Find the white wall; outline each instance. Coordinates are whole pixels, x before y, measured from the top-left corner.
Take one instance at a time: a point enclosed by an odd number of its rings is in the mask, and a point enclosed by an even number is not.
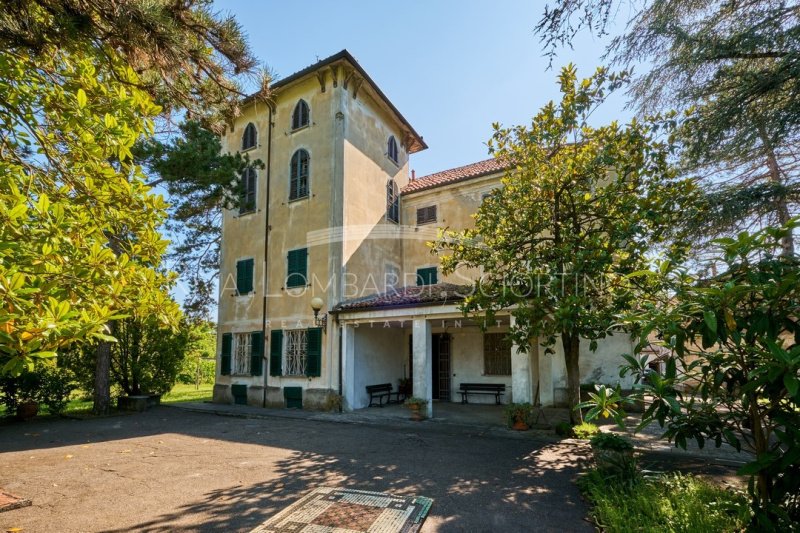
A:
[[[391,383],[394,391],[398,391],[398,380],[403,377],[403,365],[408,359],[408,342],[404,334],[405,330],[397,328],[383,328],[379,322],[372,327],[366,323],[355,329],[355,398],[353,408],[357,409],[367,407],[369,403],[369,396],[366,392],[366,386],[387,383]]]
[[[505,395],[500,399],[504,403],[509,403],[511,396],[511,376],[484,375],[483,346],[483,332],[477,328],[465,328],[461,330],[450,330],[452,337],[452,349],[451,369],[453,374],[451,386],[452,394],[451,401],[461,403],[461,395],[458,391],[460,383],[477,383],[506,384]],[[480,403],[495,404],[495,399],[494,395],[480,394],[471,394],[468,399],[469,403]]]

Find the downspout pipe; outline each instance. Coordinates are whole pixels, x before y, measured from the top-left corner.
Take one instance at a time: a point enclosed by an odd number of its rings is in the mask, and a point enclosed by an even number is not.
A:
[[[262,407],[266,407],[267,391],[269,371],[269,360],[268,353],[266,349],[267,344],[267,306],[268,284],[268,258],[270,227],[269,221],[270,215],[270,186],[272,151],[273,107],[270,103],[269,108],[269,115],[267,135],[267,158],[265,178],[266,196],[264,238],[264,251],[262,281],[263,289],[262,326],[262,357],[267,364],[262,364],[262,369],[264,380]]]

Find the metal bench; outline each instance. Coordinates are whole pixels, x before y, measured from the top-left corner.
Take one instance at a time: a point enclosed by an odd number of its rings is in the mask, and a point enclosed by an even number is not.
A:
[[[369,407],[377,406],[382,408],[385,404],[400,403],[405,395],[398,391],[394,392],[393,387],[391,383],[386,383],[384,384],[366,386],[366,390],[370,397]],[[375,404],[375,400],[377,400],[378,404]]]
[[[501,404],[500,398],[505,392],[505,384],[493,384],[471,383],[461,383],[460,386],[459,391],[462,396],[462,404],[468,404],[468,394],[487,394],[495,396],[496,404]]]

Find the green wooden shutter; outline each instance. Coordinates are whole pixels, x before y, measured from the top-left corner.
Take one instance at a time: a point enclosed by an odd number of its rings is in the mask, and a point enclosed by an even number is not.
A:
[[[232,333],[224,333],[222,336],[221,365],[221,369],[220,371],[221,375],[231,375],[231,361],[232,339]]]
[[[428,268],[421,268],[417,270],[417,285],[432,285],[438,283],[438,272],[436,267],[432,267]]]
[[[260,331],[251,332],[251,376],[261,376],[263,371],[263,350],[264,344],[263,333]]]
[[[282,344],[283,334],[282,330],[272,330],[270,340],[270,376],[282,376]]]
[[[239,260],[236,265],[237,271],[237,292],[242,295],[247,294],[253,291],[253,281],[254,259]]]
[[[307,248],[293,250],[288,252],[287,263],[287,271],[286,288],[302,287],[307,284]]]
[[[306,375],[310,377],[319,377],[321,374],[322,337],[322,328],[309,328],[307,331],[307,356]]]

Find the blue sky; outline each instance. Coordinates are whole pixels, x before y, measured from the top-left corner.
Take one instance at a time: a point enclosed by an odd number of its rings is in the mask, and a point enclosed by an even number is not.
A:
[[[532,32],[545,4],[541,1],[503,0],[492,1],[412,0],[401,2],[354,0],[347,1],[295,0],[288,2],[242,0],[219,0],[213,5],[221,11],[232,13],[244,28],[254,54],[280,78],[299,70],[344,48],[348,49],[426,141],[429,149],[411,156],[411,166],[419,176],[488,158],[486,142],[491,135],[493,122],[511,125],[527,123],[540,107],[559,96],[556,84],[557,69],[570,62],[577,64],[580,75],[588,75],[599,65],[606,41],[594,38],[584,31],[573,44],[575,50],[561,49],[550,70],[537,36]],[[598,123],[629,118],[623,93],[611,97],[592,118]]]

